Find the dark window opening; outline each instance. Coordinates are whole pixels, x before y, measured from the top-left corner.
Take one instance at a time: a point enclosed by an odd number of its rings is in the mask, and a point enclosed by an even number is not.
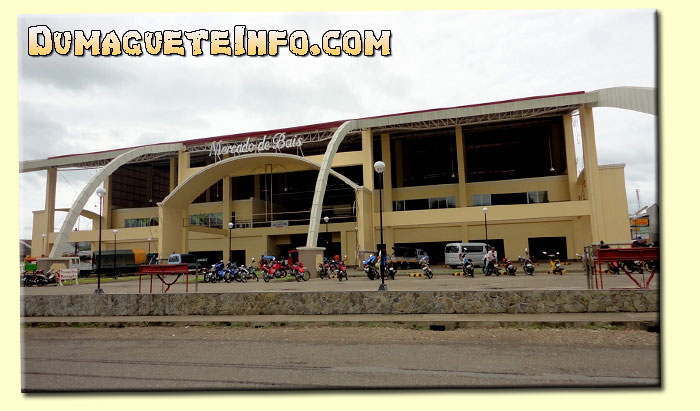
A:
[[[169,194],[170,180],[170,172],[169,163],[162,163],[151,165],[126,165],[119,168],[112,174],[110,192],[113,208],[133,208],[154,207]]]
[[[419,186],[443,184],[458,184],[458,172],[455,130],[451,128],[438,130],[403,133],[392,135],[392,184],[397,187]],[[401,160],[397,161],[396,143],[401,145]]]
[[[489,125],[463,126],[463,132],[466,150],[466,170],[468,182],[491,181],[560,175],[566,172],[566,161],[563,122],[562,117],[530,121],[512,122]]]

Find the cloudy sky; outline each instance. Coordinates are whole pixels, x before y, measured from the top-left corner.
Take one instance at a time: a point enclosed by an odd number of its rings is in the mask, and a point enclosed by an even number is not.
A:
[[[30,160],[77,153],[370,116],[539,95],[622,86],[656,87],[654,10],[560,11],[457,11],[236,14],[20,16],[18,22],[19,54],[19,160]],[[186,56],[98,57],[53,56],[41,58],[27,56],[27,26],[48,25],[53,31],[96,30],[107,32],[174,30],[231,30],[238,24],[254,30],[305,30],[314,43],[328,30],[392,30],[391,57],[310,56],[297,58],[284,48],[277,57],[190,56]],[[618,109],[596,108],[594,112],[599,164],[624,163],[629,211],[637,210],[635,190],[639,188],[642,206],[656,202],[656,117]],[[44,209],[45,172],[20,174],[20,238],[31,238],[32,210]],[[89,171],[59,171],[56,207],[69,207],[91,175]],[[85,207],[97,212],[96,198]],[[66,214],[57,213],[56,230]]]

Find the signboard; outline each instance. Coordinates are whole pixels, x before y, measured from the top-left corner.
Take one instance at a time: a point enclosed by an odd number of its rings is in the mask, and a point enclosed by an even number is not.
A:
[[[289,225],[289,224],[288,220],[277,220],[271,222],[271,227],[288,227]]]
[[[645,227],[649,225],[649,219],[645,217],[646,218],[641,218],[631,219],[630,224],[630,226],[635,227]]]
[[[221,156],[228,154],[239,155],[272,151],[277,150],[301,147],[304,142],[302,137],[293,137],[289,138],[283,133],[277,133],[271,137],[265,135],[262,139],[252,140],[249,136],[245,141],[233,143],[226,143],[222,141],[212,142],[209,149],[209,157],[214,156],[216,161],[221,160]]]

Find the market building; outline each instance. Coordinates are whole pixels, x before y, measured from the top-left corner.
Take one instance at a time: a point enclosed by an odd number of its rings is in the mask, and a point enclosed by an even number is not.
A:
[[[157,251],[162,255],[188,252],[211,261],[232,258],[240,263],[265,254],[284,255],[289,249],[300,249],[306,258],[319,258],[320,253],[345,255],[351,265],[380,243],[380,197],[382,237],[390,253],[393,247],[418,247],[427,251],[433,264],[444,260],[445,243],[487,241],[499,248],[500,254],[515,260],[527,247],[533,254],[545,250],[572,258],[591,242],[628,242],[630,233],[623,164],[598,165],[593,114],[594,107],[615,107],[656,115],[656,90],[651,88],[619,87],[588,92],[577,92],[388,115],[99,152],[70,155],[20,162],[20,172],[47,172],[45,210],[34,211],[32,255],[57,257],[67,242],[91,242],[93,251],[98,249],[98,228],[101,224],[103,249],[113,249],[115,236],[118,247]],[[59,233],[54,231],[57,170],[71,167],[96,168],[97,172],[73,204]],[[102,216],[82,209],[101,184],[105,189]],[[92,219],[92,230],[73,230],[79,214]],[[372,166],[380,159],[387,167],[381,175]]]

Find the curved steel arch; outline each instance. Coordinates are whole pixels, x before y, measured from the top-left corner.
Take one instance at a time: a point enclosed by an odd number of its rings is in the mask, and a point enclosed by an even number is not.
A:
[[[112,160],[94,175],[83,189],[74,202],[71,207],[66,218],[63,223],[49,255],[50,259],[59,257],[58,253],[62,250],[68,241],[72,228],[75,224],[89,198],[106,178],[117,170],[121,166],[143,155],[179,151],[182,147],[181,143],[140,147],[129,151],[118,156]]]
[[[190,204],[199,193],[192,197],[186,195],[185,188],[190,184],[195,184],[201,187],[208,187],[226,175],[226,167],[235,162],[254,159],[257,160],[263,158],[287,159],[300,162],[310,166],[316,169],[322,168],[318,163],[296,155],[280,153],[258,153],[256,154],[249,154],[228,158],[209,165],[189,176],[170,193],[163,201],[158,203],[158,207],[170,207],[181,208],[186,204]],[[356,190],[361,187],[340,173],[330,170],[330,174],[338,178]],[[210,172],[215,169],[219,169],[214,173]]]

